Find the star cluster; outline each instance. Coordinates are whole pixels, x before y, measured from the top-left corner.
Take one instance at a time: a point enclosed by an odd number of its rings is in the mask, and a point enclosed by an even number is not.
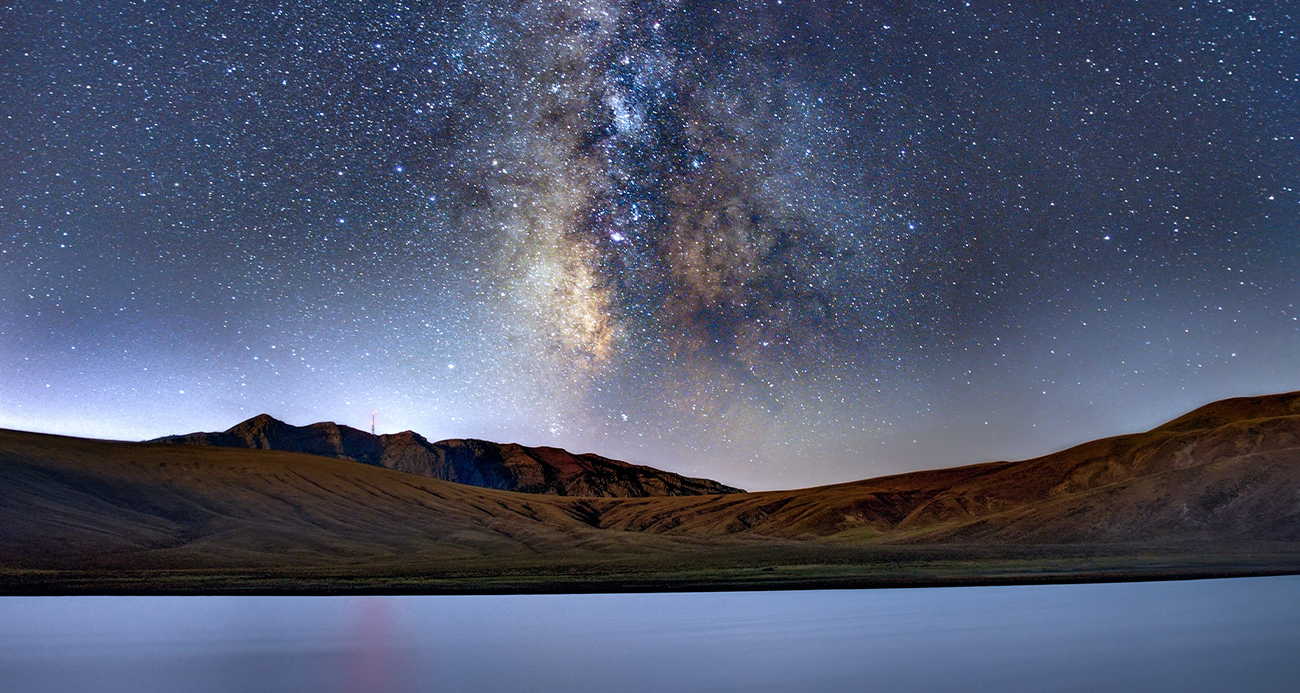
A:
[[[729,2],[610,0],[325,3],[75,0],[0,8],[0,426],[127,439],[222,427],[263,410],[299,424],[326,418],[364,427],[375,411],[383,429],[561,445],[757,488],[823,483],[910,469],[1043,453],[1084,439],[1139,429],[1218,397],[1300,388],[1300,194],[1300,16],[1284,2],[1091,3],[1080,7],[1018,2]]]

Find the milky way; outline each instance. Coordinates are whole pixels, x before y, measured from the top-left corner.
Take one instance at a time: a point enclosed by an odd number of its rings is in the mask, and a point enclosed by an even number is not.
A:
[[[1300,21],[1286,3],[1091,4],[944,2],[173,3],[114,0],[33,4],[0,11],[0,427],[125,438],[217,429],[264,411],[298,424],[324,419],[395,430],[563,445],[756,488],[830,482],[908,469],[1040,454],[1087,438],[1136,430],[1215,398],[1300,388],[1300,145]]]
[[[886,338],[872,314],[888,307],[881,283],[906,225],[876,218],[884,186],[841,186],[827,151],[849,135],[790,64],[799,59],[763,48],[772,31],[760,10],[746,7],[745,22],[672,3],[527,6],[510,14],[485,6],[470,13],[486,23],[466,31],[455,60],[498,60],[492,83],[470,73],[483,108],[440,143],[443,162],[477,157],[478,168],[449,182],[451,195],[474,213],[470,225],[490,240],[493,312],[523,360],[535,366],[523,379],[547,392],[578,391],[578,405],[589,402],[591,383],[602,382],[677,406],[694,405],[696,411],[730,407],[738,397],[773,413],[783,392],[823,360]],[[628,387],[627,377],[639,375],[646,383]]]

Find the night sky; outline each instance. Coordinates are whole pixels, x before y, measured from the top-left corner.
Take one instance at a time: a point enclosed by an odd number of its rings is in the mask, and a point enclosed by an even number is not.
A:
[[[758,489],[830,483],[906,470],[1042,454],[1095,437],[1142,430],[1215,398],[1300,389],[1300,15],[1290,2],[502,2],[67,2],[0,5],[0,427],[126,439],[223,428],[263,411],[298,425],[325,419],[383,431],[564,446]]]

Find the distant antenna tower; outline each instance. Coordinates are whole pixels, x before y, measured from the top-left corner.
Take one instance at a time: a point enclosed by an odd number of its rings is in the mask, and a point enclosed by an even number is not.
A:
[[[372,412],[371,433],[374,436],[376,432],[375,423],[375,417],[378,412]]]

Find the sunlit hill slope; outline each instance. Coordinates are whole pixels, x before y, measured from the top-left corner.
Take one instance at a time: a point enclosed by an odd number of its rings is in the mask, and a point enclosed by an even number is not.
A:
[[[935,470],[801,490],[680,496],[612,497],[513,492],[456,483],[336,457],[271,450],[181,444],[109,442],[0,430],[0,575],[10,591],[96,591],[108,589],[322,589],[381,588],[446,591],[882,584],[1013,579],[1290,572],[1300,570],[1300,393],[1219,401],[1144,433],[1099,440],[1036,459]]]

